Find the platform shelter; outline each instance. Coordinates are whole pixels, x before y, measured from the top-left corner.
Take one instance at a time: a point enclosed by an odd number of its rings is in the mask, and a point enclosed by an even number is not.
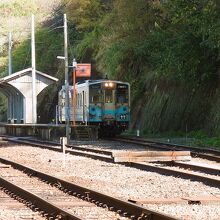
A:
[[[32,68],[28,68],[21,71],[17,72],[5,77],[0,79],[0,91],[7,97],[8,101],[8,108],[7,115],[9,123],[33,123],[32,114],[33,113],[32,108]],[[51,84],[58,81],[58,79],[37,70],[36,71],[36,96],[45,88]]]

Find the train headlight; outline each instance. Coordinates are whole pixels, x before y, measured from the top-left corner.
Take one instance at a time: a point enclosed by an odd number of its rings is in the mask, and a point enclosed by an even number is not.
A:
[[[110,87],[113,87],[113,83],[111,81],[109,84]]]
[[[108,87],[110,85],[107,83],[105,83],[105,87]]]

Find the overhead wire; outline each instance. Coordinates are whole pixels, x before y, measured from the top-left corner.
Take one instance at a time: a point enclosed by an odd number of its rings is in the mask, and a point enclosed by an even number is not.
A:
[[[60,26],[56,27],[52,29],[48,30],[48,32],[55,31],[53,30],[59,29],[65,27],[63,26]]]
[[[59,24],[59,22],[63,20],[62,18],[58,20],[52,24],[48,27],[46,28],[50,30],[52,28],[53,31],[55,25]]]

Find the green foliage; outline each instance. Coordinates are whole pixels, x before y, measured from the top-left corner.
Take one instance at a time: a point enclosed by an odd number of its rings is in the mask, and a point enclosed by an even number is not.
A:
[[[97,0],[83,0],[79,1],[77,0],[74,0],[70,1],[65,1],[63,2],[67,2],[66,9],[67,17],[68,15],[68,20],[73,23],[77,28],[79,31],[84,32],[92,31],[97,25],[99,21],[100,18],[103,17],[106,8],[105,7],[106,5],[101,3],[101,1]]]
[[[2,121],[6,122],[7,120],[7,113],[6,115],[7,111],[7,106],[6,108],[7,104],[7,100],[6,97],[2,94],[0,94],[0,121]]]
[[[0,3],[0,9],[1,15],[10,16],[18,17],[21,16],[29,16],[32,14],[30,13],[35,13],[37,11],[37,7],[36,6],[32,1],[28,0],[13,0],[11,1]]]
[[[139,75],[146,62],[144,62],[144,57],[139,56],[136,52],[138,43],[142,41],[148,33],[152,26],[154,19],[154,15],[152,18],[150,15],[151,8],[150,8],[149,4],[142,0],[138,0],[136,1],[115,1],[114,3],[112,12],[103,19],[103,22],[100,24],[102,28],[102,35],[100,38],[100,42],[99,49],[96,56],[100,69],[105,69],[105,71],[115,78],[119,78],[123,79],[130,73],[135,77]]]
[[[58,67],[57,62],[57,55],[63,54],[63,33],[60,31],[50,31],[46,28],[42,28],[44,29],[39,30],[36,35],[36,46],[37,44],[36,51],[37,69],[43,71],[47,72],[51,75],[55,75],[57,71]]]
[[[219,30],[220,26],[220,15],[218,5],[212,0],[207,1],[193,0],[195,1],[179,0],[169,1],[163,5],[166,11],[166,23],[160,28],[154,31],[147,41],[146,48],[149,52],[149,56],[151,61],[161,74],[170,75],[181,80],[191,80],[204,81],[215,78],[219,61],[219,50],[220,34]]]
[[[0,57],[0,77],[4,77],[7,73],[6,74],[6,70],[5,66],[6,66],[8,61],[7,57]]]
[[[15,72],[21,70],[25,68],[30,67],[31,63],[31,58],[30,60],[31,54],[31,44],[30,40],[27,40],[23,42],[16,45],[17,49],[15,51],[14,49],[12,54],[13,66],[13,72]]]
[[[58,31],[52,32],[45,28],[44,28],[37,31],[36,36],[36,65],[38,70],[49,72],[51,75],[55,75],[55,71],[57,71],[58,65],[57,67],[56,56],[63,53],[63,43],[62,45],[63,37],[63,33]],[[21,70],[25,68],[30,67],[31,63],[31,44],[30,40],[26,40],[19,45],[17,45],[17,49],[13,51],[13,64],[14,72],[17,71]]]

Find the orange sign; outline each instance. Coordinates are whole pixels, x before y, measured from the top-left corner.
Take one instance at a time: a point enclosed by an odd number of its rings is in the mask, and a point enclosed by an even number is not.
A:
[[[76,71],[76,77],[90,77],[91,75],[91,64],[77,64]]]

